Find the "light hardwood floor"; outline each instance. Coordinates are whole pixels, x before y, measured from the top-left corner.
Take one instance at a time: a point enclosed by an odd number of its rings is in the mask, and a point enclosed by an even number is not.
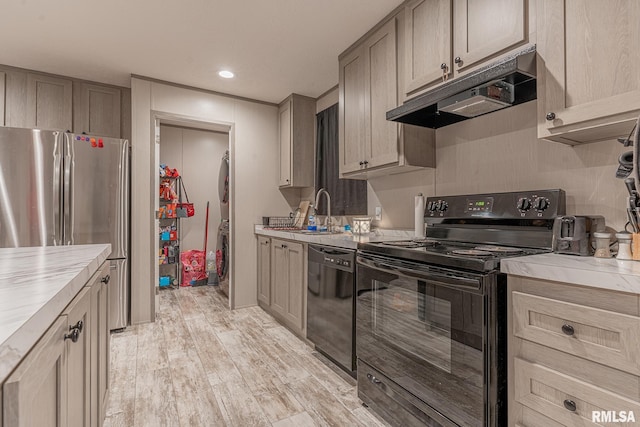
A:
[[[111,375],[111,390],[105,426],[262,426],[285,427],[318,426],[383,426],[387,425],[361,405],[356,393],[355,381],[343,373],[258,307],[230,311],[223,306],[226,302],[213,286],[161,290],[159,315],[155,323],[128,327],[125,332],[112,334]]]

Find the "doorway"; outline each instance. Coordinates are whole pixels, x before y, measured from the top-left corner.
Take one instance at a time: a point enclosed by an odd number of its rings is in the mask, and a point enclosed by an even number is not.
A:
[[[157,121],[156,128],[156,152],[157,166],[163,164],[172,169],[176,169],[180,175],[184,186],[182,193],[182,201],[186,203],[186,194],[195,207],[195,216],[187,218],[180,218],[179,223],[178,242],[173,243],[179,245],[178,262],[180,253],[191,250],[205,250],[206,205],[209,201],[208,228],[205,257],[210,252],[216,253],[219,248],[218,230],[224,219],[229,220],[229,204],[225,207],[220,203],[219,188],[221,161],[230,148],[229,132],[202,128],[188,123]],[[178,277],[178,269],[183,269],[179,261],[175,267],[166,266],[159,263],[156,269],[156,286],[160,285],[160,278],[170,274]],[[162,257],[164,243],[159,239],[158,244],[159,256]],[[170,221],[157,220],[159,231],[166,223]]]

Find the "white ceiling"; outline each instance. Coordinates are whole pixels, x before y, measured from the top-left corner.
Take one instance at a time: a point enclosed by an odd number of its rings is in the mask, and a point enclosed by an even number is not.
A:
[[[0,15],[0,64],[9,65],[117,85],[130,86],[130,75],[134,74],[270,102],[278,103],[291,93],[317,97],[338,83],[337,56],[403,1],[401,0],[10,0],[3,3]],[[236,79],[226,80],[216,76],[219,69],[229,69],[236,73]]]

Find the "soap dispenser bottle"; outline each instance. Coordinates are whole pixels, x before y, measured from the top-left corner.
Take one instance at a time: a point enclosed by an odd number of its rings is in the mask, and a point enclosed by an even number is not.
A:
[[[310,208],[308,220],[308,224],[307,229],[310,231],[317,231],[316,214],[316,212],[313,205],[310,205]]]

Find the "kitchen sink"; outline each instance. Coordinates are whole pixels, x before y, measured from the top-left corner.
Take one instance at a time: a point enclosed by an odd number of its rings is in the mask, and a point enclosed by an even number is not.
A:
[[[311,235],[327,235],[344,234],[344,232],[342,231],[322,231],[302,230],[296,230],[291,232],[302,234]]]

